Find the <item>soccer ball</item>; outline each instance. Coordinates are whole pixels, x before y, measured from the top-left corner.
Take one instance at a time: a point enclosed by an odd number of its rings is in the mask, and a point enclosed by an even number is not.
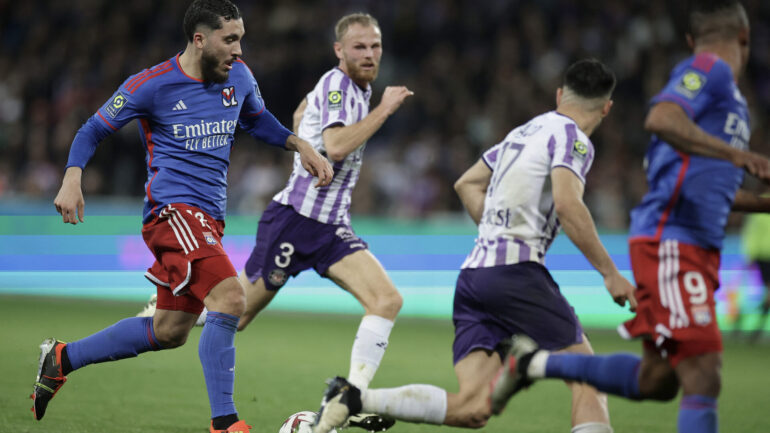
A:
[[[316,419],[317,415],[315,412],[309,411],[301,411],[288,417],[281,427],[278,433],[312,433],[312,426]],[[330,433],[337,433],[334,428]]]

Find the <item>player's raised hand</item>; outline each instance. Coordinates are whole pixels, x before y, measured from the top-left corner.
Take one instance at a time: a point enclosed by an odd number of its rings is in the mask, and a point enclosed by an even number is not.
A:
[[[635,312],[637,307],[637,302],[634,295],[635,287],[625,278],[618,272],[616,272],[605,277],[604,284],[615,302],[622,307],[626,304],[628,300],[630,311]]]
[[[737,156],[733,162],[737,166],[743,168],[749,173],[766,182],[770,182],[770,160],[762,155],[754,152],[742,151]]]
[[[84,223],[84,200],[81,188],[81,180],[82,170],[78,167],[69,167],[66,172],[60,189],[54,201],[55,208],[62,215],[64,223],[77,224],[78,220]]]
[[[384,90],[380,105],[385,108],[388,115],[393,114],[400,106],[407,97],[413,95],[414,93],[404,86],[388,86]]]

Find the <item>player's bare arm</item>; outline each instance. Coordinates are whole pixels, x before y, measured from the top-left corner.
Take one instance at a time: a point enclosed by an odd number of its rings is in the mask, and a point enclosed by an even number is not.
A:
[[[293,114],[293,132],[298,133],[299,126],[303,117],[305,110],[307,107],[307,98],[303,98],[299,105],[295,110]]]
[[[84,200],[81,188],[82,169],[75,166],[67,168],[64,176],[61,187],[54,201],[55,208],[62,215],[64,223],[77,224],[78,220],[84,223]]]
[[[592,216],[582,200],[584,188],[582,181],[568,168],[556,167],[551,171],[551,177],[553,189],[554,209],[562,225],[564,231],[570,239],[604,278],[605,285],[613,299],[618,305],[624,306],[628,300],[631,311],[635,311],[637,303],[634,297],[635,287],[621,275],[600,240]]]
[[[647,116],[644,127],[648,131],[654,133],[680,151],[691,154],[727,160],[737,166],[745,169],[751,174],[763,180],[770,180],[770,160],[759,154],[740,150],[731,147],[722,140],[707,133],[691,120],[680,106],[674,103],[664,101],[653,106]]]
[[[291,135],[287,138],[286,145],[286,149],[298,152],[299,153],[302,165],[311,175],[316,176],[318,180],[314,187],[320,187],[328,185],[332,181],[333,175],[333,170],[328,160],[313,148],[309,143],[295,135]]]
[[[326,128],[323,132],[323,140],[328,156],[334,161],[341,161],[365,142],[383,125],[387,118],[397,111],[406,98],[414,93],[404,86],[388,86],[384,91],[380,104],[359,122],[352,125]]]
[[[766,196],[761,196],[743,189],[738,189],[731,209],[735,211],[758,213],[770,213],[770,197]]]
[[[478,225],[483,215],[485,197],[490,180],[492,175],[492,171],[483,160],[479,159],[476,163],[467,170],[454,184],[454,188],[467,211],[476,224]]]

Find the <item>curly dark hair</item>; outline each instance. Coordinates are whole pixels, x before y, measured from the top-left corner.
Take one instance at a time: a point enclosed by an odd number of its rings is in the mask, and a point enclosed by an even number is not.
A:
[[[184,16],[183,23],[183,28],[188,41],[192,42],[194,33],[199,25],[203,25],[211,29],[217,29],[222,28],[220,17],[227,21],[241,18],[241,13],[237,6],[228,0],[195,0],[188,8]]]

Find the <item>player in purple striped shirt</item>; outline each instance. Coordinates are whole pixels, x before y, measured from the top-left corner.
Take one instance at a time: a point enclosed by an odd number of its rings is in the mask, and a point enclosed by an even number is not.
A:
[[[429,384],[412,384],[394,388],[361,390],[341,377],[335,378],[328,388],[314,433],[327,433],[344,421],[346,414],[364,411],[384,414],[400,420],[468,428],[484,427],[492,413],[499,413],[501,407],[490,403],[490,384],[503,366],[510,336],[519,332],[530,332],[543,345],[562,352],[593,353],[575,313],[544,265],[544,258],[551,241],[561,226],[590,262],[604,277],[605,285],[616,303],[634,308],[633,286],[621,275],[598,238],[591,216],[582,200],[585,176],[593,160],[593,147],[589,137],[609,112],[612,103],[610,96],[615,85],[615,75],[599,61],[587,59],[572,64],[566,71],[563,86],[556,93],[557,108],[515,128],[461,176],[454,186],[468,212],[479,227],[479,237],[458,278],[454,298],[453,320],[455,327],[453,358],[459,389],[455,394]],[[571,423],[573,433],[612,433],[605,396],[587,385],[568,383],[573,396]]]
[[[357,13],[342,17],[336,25],[334,49],[339,64],[323,75],[315,87],[300,104],[296,116],[300,120],[295,132],[333,162],[334,176],[330,185],[320,188],[311,188],[312,176],[302,165],[300,160],[295,158],[293,171],[285,188],[275,196],[262,215],[259,223],[256,244],[239,278],[247,292],[247,306],[238,328],[243,329],[273,298],[290,277],[310,268],[322,276],[330,279],[355,296],[365,311],[352,347],[349,378],[358,387],[366,389],[373,377],[385,352],[394,320],[402,304],[402,298],[377,259],[369,252],[367,243],[357,236],[350,225],[349,209],[352,191],[359,177],[366,142],[401,105],[412,92],[404,86],[387,87],[384,91],[380,104],[370,112],[371,82],[377,78],[382,52],[381,32],[377,20],[368,14]]]

